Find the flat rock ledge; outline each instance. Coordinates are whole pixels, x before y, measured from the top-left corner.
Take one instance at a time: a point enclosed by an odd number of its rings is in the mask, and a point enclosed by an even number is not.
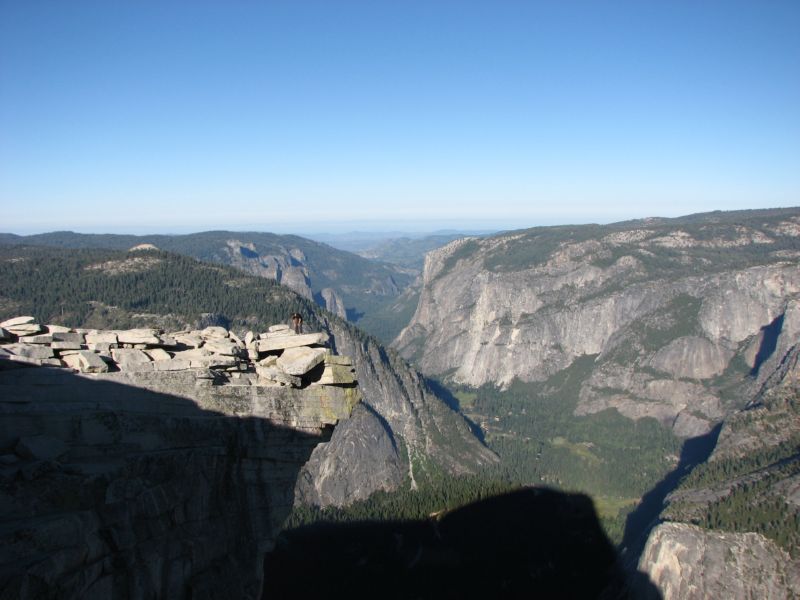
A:
[[[297,334],[286,325],[272,325],[263,333],[247,332],[242,338],[222,327],[208,327],[204,329],[167,332],[159,329],[103,330],[71,328],[59,325],[37,324],[33,316],[20,316],[0,322],[0,360],[27,365],[63,368],[86,374],[117,372],[141,373],[146,372],[196,371],[199,378],[205,375],[210,379],[222,377],[240,385],[268,385],[304,388],[310,385],[354,386],[357,382],[352,361],[347,357],[333,355],[328,348],[328,335],[323,332]]]

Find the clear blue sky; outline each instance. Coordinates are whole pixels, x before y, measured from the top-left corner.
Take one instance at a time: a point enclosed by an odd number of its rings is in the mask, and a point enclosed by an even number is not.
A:
[[[186,231],[213,228],[318,231],[348,226],[355,221],[395,229],[411,222],[533,225],[538,223],[604,221],[651,215],[670,216],[708,210],[800,205],[800,0],[607,2],[470,0],[180,1],[0,0],[0,230],[22,233],[60,229],[87,231]]]

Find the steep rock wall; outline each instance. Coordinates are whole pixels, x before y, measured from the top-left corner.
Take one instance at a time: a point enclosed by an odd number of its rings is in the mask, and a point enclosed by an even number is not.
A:
[[[394,490],[408,480],[414,487],[416,478],[425,474],[418,470],[435,469],[454,475],[473,473],[483,465],[497,463],[497,457],[476,438],[461,415],[454,412],[429,387],[421,376],[392,351],[387,351],[372,338],[359,333],[342,322],[331,321],[328,325],[332,346],[339,353],[352,357],[363,398],[352,419],[339,425],[331,441],[318,447],[298,483],[298,500],[309,504],[341,506],[367,497],[376,490]]]
[[[302,389],[268,383],[264,385],[199,368],[170,372],[128,372],[76,374],[64,369],[37,367],[0,370],[0,448],[1,460],[0,596],[19,598],[259,598],[262,555],[272,548],[277,529],[291,508],[297,474],[317,444],[329,439],[334,423],[348,416],[358,398],[351,387],[312,385]]]

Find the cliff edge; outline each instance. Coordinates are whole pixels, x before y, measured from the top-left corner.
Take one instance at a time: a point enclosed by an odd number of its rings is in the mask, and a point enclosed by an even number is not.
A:
[[[333,355],[326,347],[326,334],[296,335],[283,325],[242,340],[220,327],[166,334],[158,330],[99,331],[40,325],[25,317],[0,323],[0,573],[0,597],[27,598],[252,598],[260,596],[263,554],[271,549],[278,529],[291,507],[296,476],[316,445],[328,440],[337,421],[348,418],[361,395],[348,358]]]

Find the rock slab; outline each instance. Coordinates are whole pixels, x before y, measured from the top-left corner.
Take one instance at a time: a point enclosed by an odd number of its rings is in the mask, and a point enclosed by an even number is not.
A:
[[[322,348],[298,347],[286,349],[276,361],[277,366],[286,373],[296,376],[300,376],[304,375],[323,362],[326,354],[327,350]]]

